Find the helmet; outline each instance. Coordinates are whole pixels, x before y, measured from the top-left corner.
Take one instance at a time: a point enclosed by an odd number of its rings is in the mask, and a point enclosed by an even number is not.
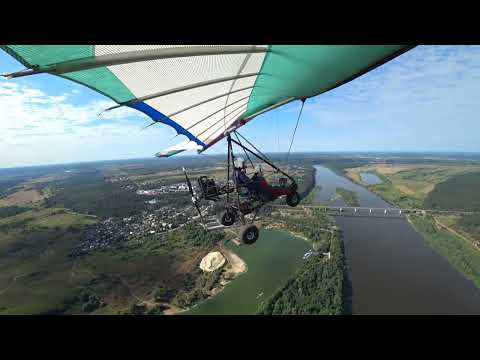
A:
[[[245,166],[245,162],[243,158],[239,157],[234,159],[234,164],[235,168],[244,168]]]

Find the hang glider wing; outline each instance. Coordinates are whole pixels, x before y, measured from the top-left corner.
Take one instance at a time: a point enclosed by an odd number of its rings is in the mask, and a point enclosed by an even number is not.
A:
[[[258,115],[294,100],[312,97],[337,87],[367,72],[412,48],[405,45],[230,45],[226,46],[162,45],[5,45],[0,47],[23,64],[27,69],[6,76],[10,78],[45,73],[57,75],[84,85],[114,100],[120,106],[128,106],[147,114],[153,121],[171,126],[180,134],[187,137],[188,141],[161,152],[156,156],[170,156],[185,150],[195,150],[202,152],[223,138],[226,130],[240,127]]]
[[[181,143],[170,147],[155,154],[155,156],[160,157],[169,157],[184,151],[191,151],[195,150],[199,151],[203,150],[202,146],[199,145],[192,141],[188,140],[185,141]]]

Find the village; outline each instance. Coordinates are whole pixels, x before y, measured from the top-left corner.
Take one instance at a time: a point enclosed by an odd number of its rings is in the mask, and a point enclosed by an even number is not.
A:
[[[139,195],[143,195],[152,196],[168,193],[189,192],[188,186],[187,184],[182,182],[182,183],[173,184],[169,185],[164,185],[160,187],[155,189],[143,190],[138,190],[135,192]],[[195,192],[197,186],[193,184],[192,186]]]
[[[189,189],[186,182],[161,185],[156,181],[148,181],[138,184],[125,175],[116,175],[109,177],[105,177],[104,181],[108,183],[123,183],[120,187],[125,190],[135,192],[136,196],[146,197],[144,210],[139,213],[128,217],[119,218],[110,217],[99,222],[86,230],[82,240],[75,246],[70,256],[78,256],[92,252],[106,249],[133,241],[142,242],[153,237],[161,241],[165,233],[175,230],[198,219],[199,215],[190,202],[185,206],[183,201],[174,201],[188,196]],[[213,204],[203,204],[202,214],[211,226],[215,212]],[[167,206],[161,197],[166,194],[173,197]],[[199,189],[196,182],[192,182],[193,192],[198,193]],[[224,185],[225,181],[218,181],[219,186]],[[156,187],[148,190],[149,186]],[[143,189],[138,185],[142,185]]]
[[[164,207],[150,212],[144,211],[138,215],[118,219],[114,218],[109,218],[94,225],[87,230],[83,239],[73,250],[72,256],[79,255],[116,246],[129,241],[134,241],[143,242],[146,238],[168,232],[183,226],[197,219],[198,217],[193,206],[188,206],[182,209],[178,209],[174,207]]]
[[[128,242],[133,241],[143,242],[145,239],[171,231],[183,226],[197,219],[198,215],[195,209],[191,205],[185,206],[179,206],[174,203],[158,208],[158,199],[153,198],[145,201],[145,210],[136,215],[122,218],[118,218],[110,217],[92,226],[86,231],[82,241],[73,249],[71,256],[76,256],[99,250],[102,250]],[[145,190],[140,189],[135,192],[140,196],[156,196],[164,194],[178,193],[178,196],[186,196],[189,190],[186,182],[181,182],[175,184],[165,185],[155,189]],[[107,183],[125,182],[130,180],[127,176],[104,178]],[[211,205],[205,209],[207,215],[211,209]],[[194,184],[192,189],[197,190],[196,184]],[[161,241],[161,236],[157,238]],[[124,187],[127,190],[133,190]]]

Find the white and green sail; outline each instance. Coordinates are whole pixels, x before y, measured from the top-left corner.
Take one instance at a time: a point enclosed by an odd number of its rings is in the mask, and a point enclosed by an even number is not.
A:
[[[64,77],[84,85],[112,99],[120,106],[127,106],[141,111],[151,117],[153,121],[171,126],[179,133],[188,137],[186,141],[157,154],[159,156],[170,156],[185,150],[203,151],[223,138],[226,130],[238,128],[261,113],[295,100],[312,97],[337,87],[365,73],[408,50],[413,46],[402,45],[230,45],[226,46],[166,45],[4,45],[0,47],[23,64],[27,69],[6,76],[11,78],[42,73],[48,73]]]

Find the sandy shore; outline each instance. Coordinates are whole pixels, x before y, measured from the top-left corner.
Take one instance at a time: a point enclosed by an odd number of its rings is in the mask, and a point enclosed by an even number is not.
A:
[[[219,250],[225,258],[228,264],[226,270],[223,275],[222,279],[220,281],[220,285],[215,288],[211,290],[210,295],[207,300],[212,298],[220,293],[224,288],[224,287],[238,276],[248,270],[247,265],[244,260],[240,258],[237,254],[227,248],[222,242],[219,246]],[[190,310],[190,308],[184,309],[169,305],[170,308],[164,311],[164,315],[173,315]]]
[[[247,266],[245,262],[237,255],[232,251],[225,247],[226,246],[222,243],[220,246],[220,250],[221,252],[225,257],[230,267],[227,271],[227,273],[229,273],[235,276],[237,276],[242,273],[247,271]]]

